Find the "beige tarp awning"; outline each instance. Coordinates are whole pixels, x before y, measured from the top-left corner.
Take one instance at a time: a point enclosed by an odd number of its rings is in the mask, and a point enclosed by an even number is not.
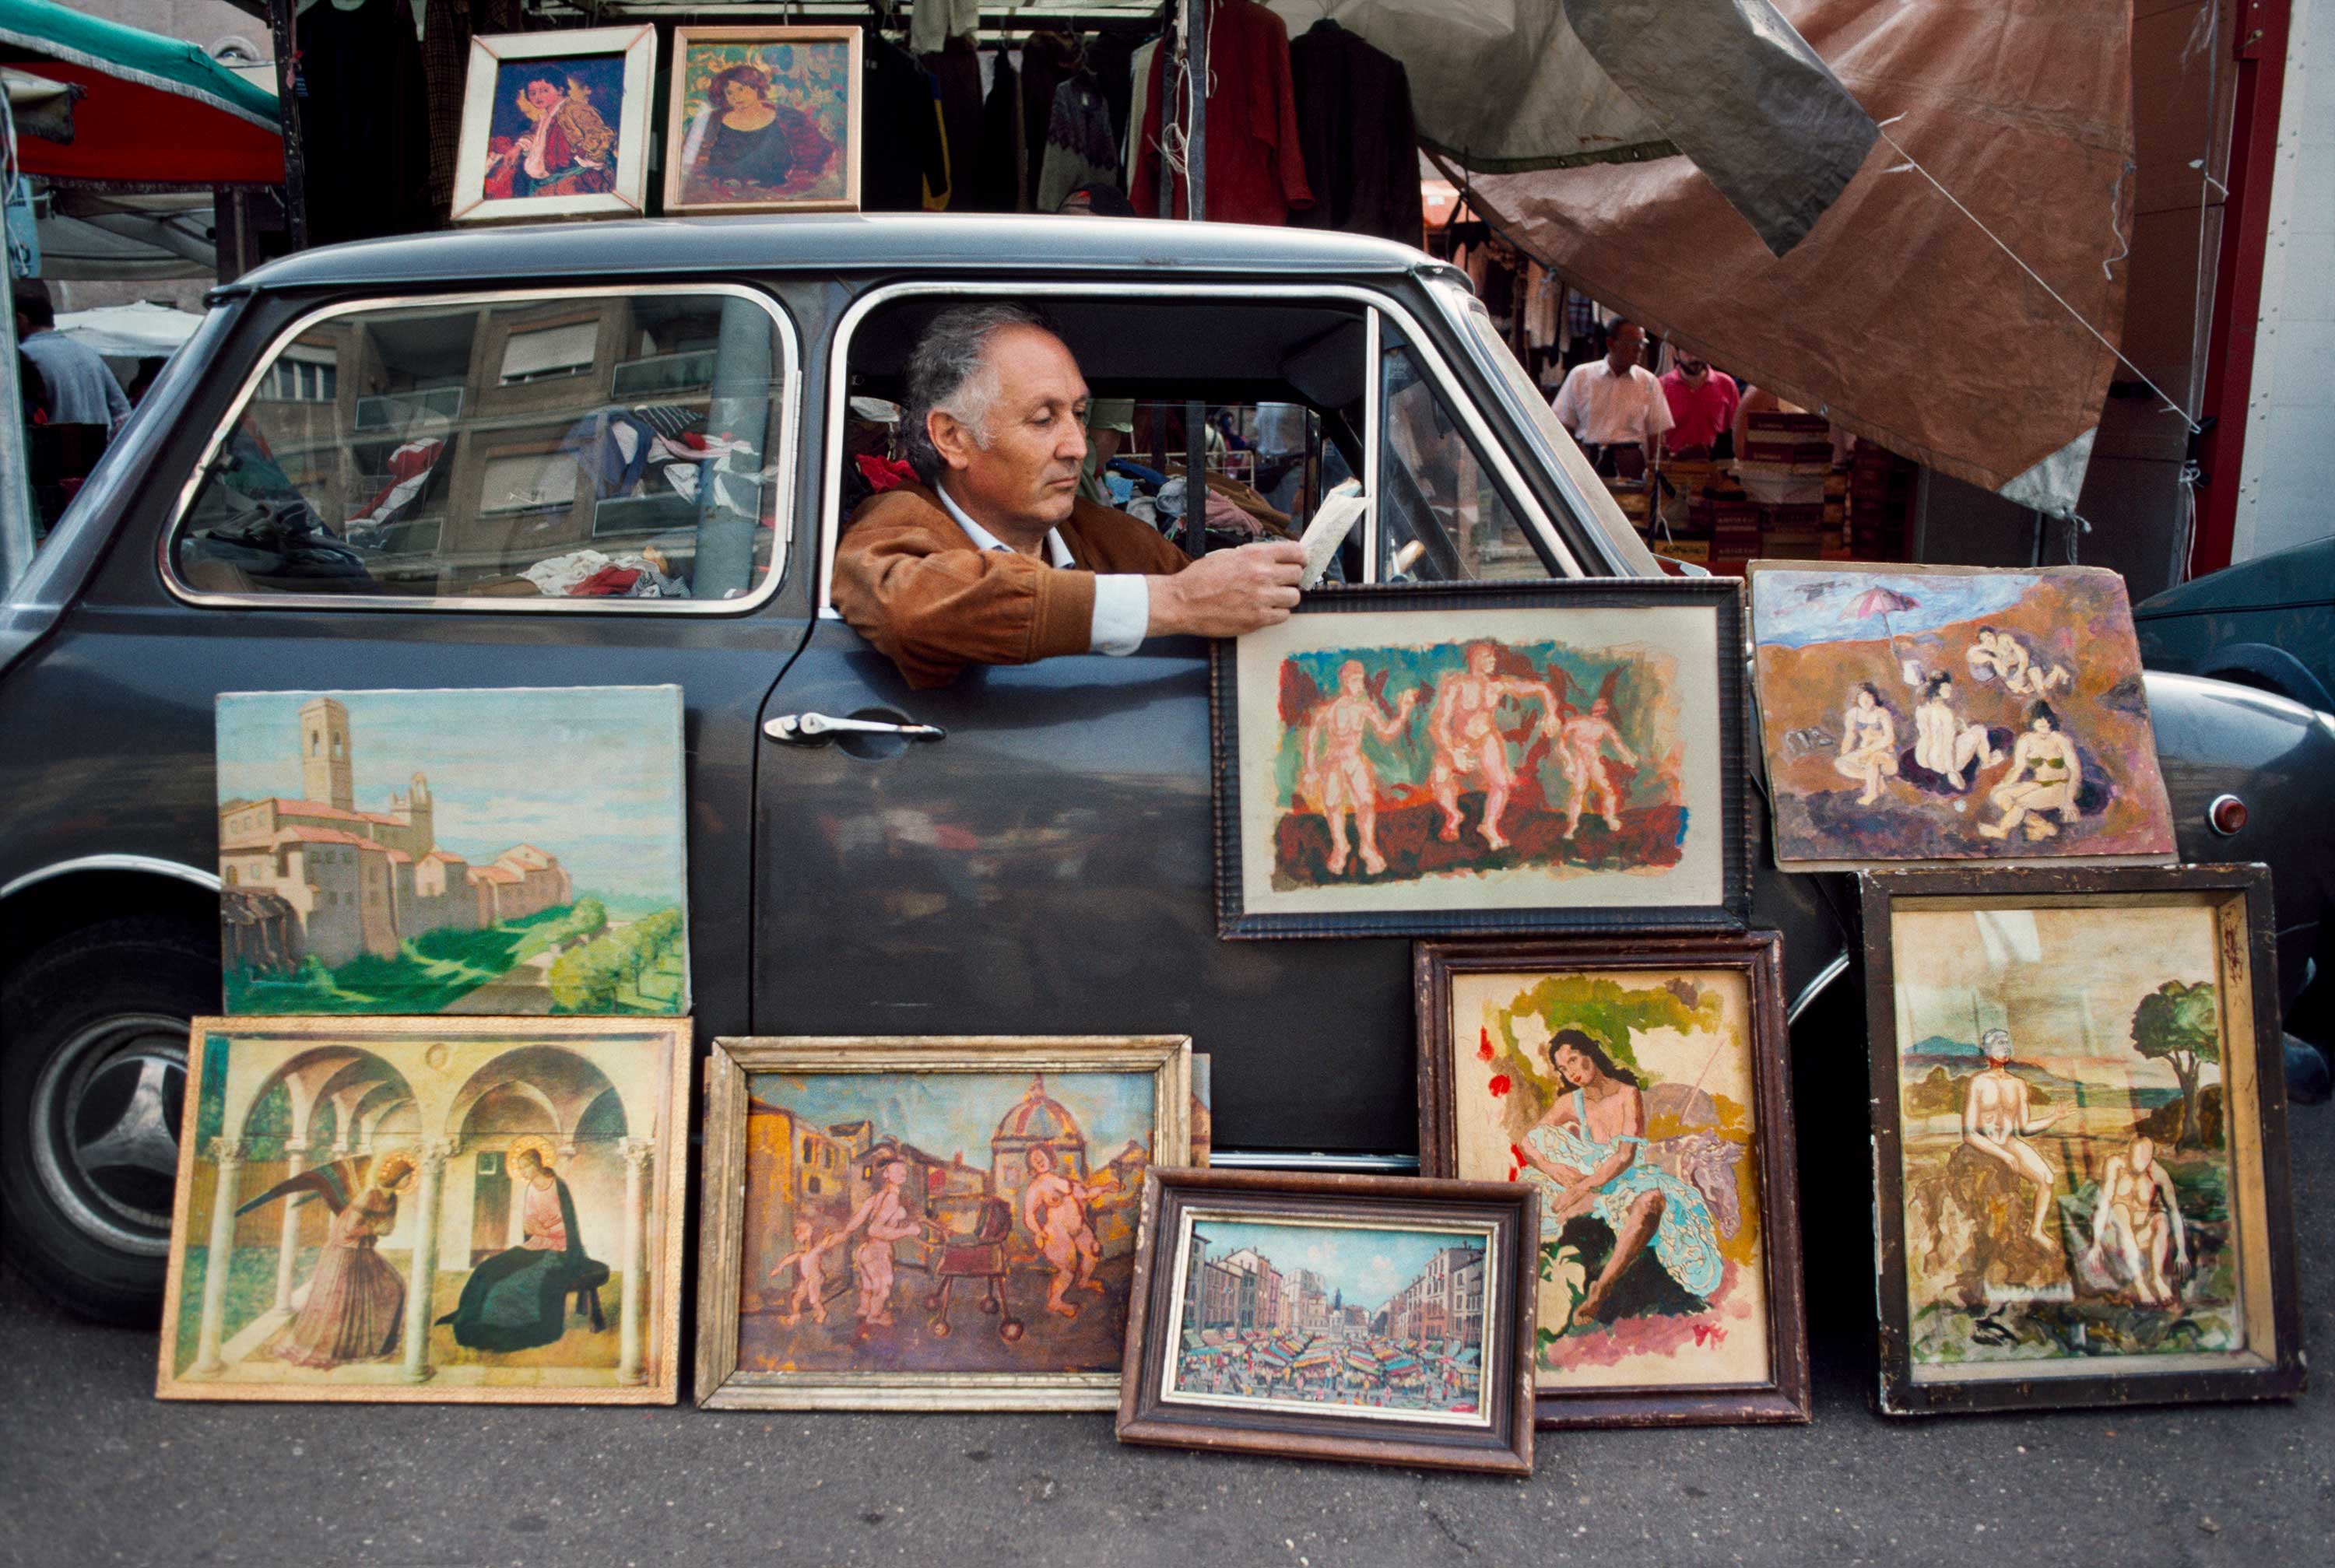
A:
[[[1779,8],[1894,140],[1971,209],[1967,217],[1884,140],[1800,245],[1774,256],[1687,159],[1475,177],[1473,201],[1577,288],[1707,354],[1713,363],[1923,463],[2059,516],[2073,510],[2116,358],[2083,321],[2116,338],[2122,320],[2135,179],[2128,0],[1783,0]],[[1992,229],[2067,303],[2059,303],[1988,236]]]

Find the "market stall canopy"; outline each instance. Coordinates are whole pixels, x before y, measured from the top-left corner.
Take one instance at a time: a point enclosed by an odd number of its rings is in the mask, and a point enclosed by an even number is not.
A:
[[[37,227],[44,277],[77,281],[149,281],[214,277],[217,273],[213,200],[209,192],[189,191],[153,194],[123,194],[95,189],[67,187],[46,192]]]
[[[1806,242],[1780,259],[1767,253],[1685,159],[1488,176],[1472,181],[1472,202],[1572,285],[1729,371],[1909,458],[2055,516],[2073,512],[2117,356],[2136,183],[2128,0],[2060,0],[2049,7],[1997,0],[1784,0],[1791,21],[1884,128],[1880,145]]]
[[[13,73],[84,90],[72,105],[62,141],[24,127],[17,145],[22,172],[58,181],[145,187],[204,187],[278,184],[284,177],[281,135],[275,98],[263,89],[216,63],[196,45],[92,16],[46,0],[0,0],[0,62]],[[53,114],[37,123],[44,130],[54,125]]]
[[[168,358],[201,325],[202,315],[149,302],[140,302],[60,314],[54,329],[66,339],[82,344],[104,357],[123,359]]]

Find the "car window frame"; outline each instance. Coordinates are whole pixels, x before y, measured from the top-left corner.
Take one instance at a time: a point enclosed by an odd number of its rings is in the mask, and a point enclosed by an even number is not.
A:
[[[1376,476],[1383,409],[1376,382],[1382,320],[1392,320],[1421,360],[1426,376],[1458,415],[1494,473],[1513,512],[1534,531],[1559,567],[1551,580],[1594,576],[1552,518],[1475,400],[1416,314],[1382,289],[1356,284],[1157,283],[1069,279],[1031,280],[938,279],[895,282],[870,289],[856,297],[834,327],[829,352],[822,489],[817,516],[819,557],[814,614],[821,620],[841,620],[832,600],[835,557],[839,543],[844,435],[848,411],[850,345],[857,330],[876,310],[903,298],[935,295],[1021,299],[1079,296],[1229,301],[1346,302],[1365,307],[1365,471]],[[1374,483],[1362,524],[1365,583],[1377,581],[1378,498]]]
[[[180,487],[157,545],[157,566],[166,591],[180,603],[205,608],[359,611],[376,614],[455,611],[471,613],[742,615],[762,607],[783,587],[795,554],[791,528],[799,477],[804,373],[801,334],[783,301],[772,291],[735,282],[678,280],[668,283],[615,284],[591,287],[549,287],[368,295],[333,301],[301,313],[272,337],[249,368]],[[775,378],[779,433],[772,445],[775,463],[772,557],[762,581],[748,593],[725,599],[600,597],[585,599],[452,595],[214,592],[193,588],[179,575],[174,558],[199,493],[263,381],[290,344],[322,324],[349,315],[419,309],[596,301],[617,297],[678,295],[743,299],[759,305],[774,324],[784,365]]]

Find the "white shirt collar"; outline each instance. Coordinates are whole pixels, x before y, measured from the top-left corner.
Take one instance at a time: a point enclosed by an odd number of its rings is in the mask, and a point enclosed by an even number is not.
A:
[[[976,547],[983,551],[1011,551],[1012,547],[973,519],[950,495],[945,487],[936,484],[934,488],[944,507]],[[1075,565],[1071,553],[1058,530],[1049,528],[1044,539],[1050,565],[1058,568],[1071,568]]]

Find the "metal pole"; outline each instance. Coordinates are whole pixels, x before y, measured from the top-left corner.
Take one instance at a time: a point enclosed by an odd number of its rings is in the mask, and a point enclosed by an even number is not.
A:
[[[1192,92],[1193,112],[1187,142],[1187,216],[1195,222],[1205,219],[1206,145],[1208,76],[1206,53],[1208,10],[1213,0],[1184,0],[1184,25],[1187,38],[1187,67],[1194,85]]]
[[[14,246],[0,243],[8,257],[0,270],[10,288],[10,307],[0,328],[0,599],[29,571],[34,548],[32,503],[25,439],[24,392],[20,381],[13,295],[15,274]],[[5,94],[0,94],[0,200],[12,192],[15,179],[15,128]]]
[[[302,250],[307,244],[305,158],[296,87],[297,74],[294,33],[295,0],[268,0],[268,16],[278,81],[278,102],[285,170],[284,193],[289,248]]]

